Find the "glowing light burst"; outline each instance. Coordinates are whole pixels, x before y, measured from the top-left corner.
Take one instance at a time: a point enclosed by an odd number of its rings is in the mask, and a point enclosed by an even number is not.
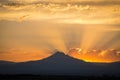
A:
[[[86,51],[97,48],[104,48],[102,49],[107,48],[105,46],[109,44],[113,44],[111,43],[109,43],[112,39],[116,37],[117,33],[116,32],[112,32],[112,30],[110,31],[107,30],[111,27],[109,27],[109,28],[105,26],[98,26],[92,25],[95,27],[89,26],[85,27],[84,30],[82,41],[80,45],[81,48],[85,50],[83,51]],[[107,47],[108,49],[111,45],[108,47]]]
[[[64,40],[62,38],[61,32],[57,29],[55,28],[47,32],[47,36],[48,34],[51,38],[52,36],[52,38],[46,41],[47,43],[53,46],[53,50],[56,49],[58,51],[63,51],[65,54],[67,51]]]
[[[53,52],[56,51],[60,51],[64,52],[64,53],[74,57],[80,59],[90,62],[111,62],[120,61],[120,51],[115,51],[120,49],[120,27],[119,29],[120,23],[120,4],[119,6],[120,1],[110,0],[109,1],[103,0],[5,0],[1,0],[0,3],[0,31],[1,29],[0,37],[0,41],[3,48],[12,47],[27,47],[27,49],[32,48],[41,49],[38,51],[43,51],[42,54],[43,52],[48,50]],[[10,55],[6,53],[4,55],[0,53],[0,56],[4,56],[5,57],[0,57],[2,61],[3,60],[8,60],[9,58],[5,58]],[[28,59],[26,60],[35,60],[34,55],[29,54],[34,57],[34,58]],[[36,60],[42,58],[36,58]],[[111,49],[115,49],[115,50],[111,50]],[[25,59],[24,57],[24,61],[26,61]],[[13,59],[10,60],[14,61]],[[1,50],[2,52],[2,47]],[[74,48],[72,49],[69,48]],[[6,49],[5,52],[7,51]]]
[[[115,31],[113,31],[114,29],[113,27],[109,27],[109,28],[106,26],[100,26],[102,27],[98,26],[96,27],[88,26],[90,27],[86,26],[87,27],[83,28],[83,37],[80,39],[82,39],[80,44],[80,48],[73,48],[69,50],[68,55],[69,55],[75,58],[83,60],[87,62],[101,62],[108,63],[113,62],[120,61],[119,49],[120,47],[118,44],[120,43],[118,39],[118,37],[119,33]],[[117,49],[119,50],[114,50]]]

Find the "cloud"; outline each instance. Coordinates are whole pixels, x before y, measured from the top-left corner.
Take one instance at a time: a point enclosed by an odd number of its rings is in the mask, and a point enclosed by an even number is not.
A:
[[[72,49],[68,52],[68,56],[69,55],[75,58],[83,60],[87,62],[95,62],[108,63],[120,61],[120,51],[114,49],[102,50],[94,50],[86,51],[86,52],[81,49],[77,48],[73,49]]]
[[[28,17],[30,15],[26,15],[22,16],[18,19],[20,19],[20,21],[22,21]]]
[[[40,1],[42,0],[10,0],[8,1],[19,3],[31,3]]]
[[[90,29],[92,31],[88,31],[86,40],[89,36],[92,36],[93,40],[91,38],[90,42],[94,41],[93,42],[98,40],[98,39],[102,40],[104,37],[104,32],[111,32],[110,34],[112,35],[113,30],[114,31],[120,31],[119,27],[120,21],[120,0],[73,0],[0,0],[0,25],[5,28],[1,28],[2,32],[4,32],[0,35],[4,34],[4,40],[6,40],[5,37],[6,34],[9,35],[11,35],[10,39],[8,39],[9,41],[2,41],[6,44],[3,44],[4,46],[9,42],[9,44],[13,46],[12,42],[14,42],[14,44],[18,44],[17,40],[18,41],[20,41],[19,44],[22,43],[22,44],[27,43],[31,44],[33,47],[33,43],[36,47],[40,42],[40,44],[44,42],[48,47],[48,44],[51,48],[57,48],[57,49],[66,51],[65,46],[70,47],[71,47],[69,43],[74,42],[76,42],[77,41],[72,40],[68,41],[68,40],[70,36],[71,39],[71,35],[67,34],[70,33],[67,31],[71,31],[70,34],[75,35],[77,35],[76,38],[77,36],[78,42],[77,40],[78,45],[80,45],[79,42],[80,44],[81,37],[78,35],[84,33],[83,27],[87,27],[82,25],[82,24],[84,24],[88,26],[94,26],[98,28],[94,28]],[[19,36],[19,34],[23,34],[23,33],[27,35],[28,33],[30,37],[32,33],[33,34],[36,35],[41,34],[36,38],[35,36],[33,39],[33,37],[28,40],[29,39],[24,39],[23,42],[19,39],[14,36],[15,35]],[[61,30],[58,28],[60,32],[54,32],[57,30],[54,30],[56,26],[56,24],[62,26],[71,26],[73,27],[67,28],[66,28],[64,32],[62,28]],[[106,38],[108,38],[104,43],[109,41],[109,39],[110,37],[110,40],[116,35],[111,36]],[[94,33],[95,30],[103,32],[96,35],[92,35],[95,34],[96,34],[96,32]],[[44,27],[46,28],[47,25],[49,27],[54,26],[54,28],[50,28],[49,30],[43,28]],[[73,31],[74,27],[72,26],[76,26],[77,26],[77,27],[73,34]],[[33,29],[36,27],[40,27],[35,30]],[[50,38],[49,42],[48,40],[45,41],[45,39],[48,39],[49,38]],[[103,24],[102,27],[97,25],[101,25],[99,24]],[[20,22],[23,21],[23,24],[17,22]],[[64,37],[66,41],[63,40],[63,35]],[[81,27],[83,28],[78,28],[78,27],[79,24],[79,27],[83,26]],[[113,26],[115,25],[118,25],[118,27]],[[68,36],[68,37],[64,36],[64,34]],[[39,22],[37,23],[35,25],[35,22]],[[50,24],[54,24],[55,25],[50,25]],[[107,26],[108,27],[103,27],[105,26]],[[35,31],[32,31],[30,30],[34,30]],[[95,36],[100,35],[97,37]],[[11,27],[8,26],[12,25],[11,26]],[[6,37],[10,37],[8,36],[6,36]],[[80,37],[79,40],[78,37],[79,37]],[[34,40],[33,40],[34,38],[36,39]],[[41,40],[42,37],[43,40]],[[87,40],[88,42],[90,41],[88,40]],[[15,27],[18,26],[17,28]],[[92,33],[91,35],[89,34]],[[103,38],[100,37],[102,36]],[[11,38],[14,37],[13,39]],[[62,48],[60,47],[63,46]],[[34,28],[33,27],[34,26],[35,26]],[[47,34],[47,38],[46,37]],[[39,40],[38,38],[39,36]],[[57,37],[57,41],[56,39]]]
[[[72,0],[67,2],[74,2],[72,3],[66,3],[66,1],[61,1],[59,2],[58,0],[52,1],[45,0],[43,1],[40,0],[36,2],[36,0],[32,0],[30,1],[26,0],[20,1],[22,0],[8,0],[10,1],[6,1],[6,3],[1,3],[0,12],[1,15],[0,16],[1,20],[12,20],[19,21],[20,16],[29,15],[29,19],[28,17],[27,20],[44,20],[56,22],[61,23],[86,24],[119,24],[120,22],[119,18],[120,10],[120,6],[118,5],[120,1],[109,1],[101,0],[97,1],[91,0],[81,1],[83,0],[78,0],[78,3]],[[52,3],[55,2],[58,1],[58,3]],[[9,12],[9,13],[6,12],[10,11]],[[104,7],[103,5],[104,2]],[[3,2],[5,2],[4,0]],[[107,5],[108,4],[110,5]]]

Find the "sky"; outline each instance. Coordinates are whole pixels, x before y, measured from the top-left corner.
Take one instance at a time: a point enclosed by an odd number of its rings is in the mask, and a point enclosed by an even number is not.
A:
[[[10,61],[15,62],[22,62],[34,60],[40,60],[45,58],[51,55],[56,51],[60,51],[79,59],[82,59],[89,62],[111,62],[120,61],[120,7],[120,0],[0,0],[0,60]],[[75,53],[70,51],[75,49]],[[92,56],[91,58],[91,55],[95,55],[94,57]],[[83,51],[79,52],[77,52],[81,50]]]

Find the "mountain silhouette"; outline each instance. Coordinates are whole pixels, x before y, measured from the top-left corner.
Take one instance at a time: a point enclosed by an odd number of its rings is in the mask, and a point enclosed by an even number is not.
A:
[[[64,54],[65,53],[59,52],[57,52],[52,55],[42,60],[34,61],[25,62],[17,63],[8,62],[4,61],[0,61],[0,74],[31,74],[48,75],[83,75],[81,76],[88,75],[120,75],[120,62],[112,63],[93,63],[85,62],[81,60],[76,59]]]

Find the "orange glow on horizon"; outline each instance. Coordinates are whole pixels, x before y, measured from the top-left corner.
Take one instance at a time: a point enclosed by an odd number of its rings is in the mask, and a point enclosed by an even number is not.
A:
[[[35,60],[40,60],[45,58],[53,54],[54,51],[60,51],[65,53],[75,58],[86,61],[87,62],[102,62],[109,63],[113,62],[120,61],[120,51],[115,51],[120,49],[120,0],[0,0],[0,60],[16,62],[23,62]],[[8,50],[13,48],[17,49],[16,50],[12,50]],[[74,49],[68,50],[72,47],[74,47]],[[117,50],[108,50],[112,48]],[[24,50],[19,50],[19,48],[21,48]]]
[[[79,53],[78,47],[77,49],[71,49],[68,53],[68,55],[74,58],[82,60],[86,62],[90,62],[103,63],[109,63],[116,62],[120,61],[120,54],[119,54],[113,50],[109,50],[101,51],[93,50],[89,51],[86,53],[85,54],[83,50],[82,52],[80,48],[81,53],[80,51]]]
[[[109,63],[116,62],[120,61],[120,52],[118,51],[113,49],[109,50],[98,50],[84,51],[83,49],[77,48],[73,48],[75,49],[70,49],[67,55],[68,55],[74,58],[85,61],[85,62],[89,62],[104,63]],[[50,56],[50,54],[51,56],[53,52],[46,51],[40,50],[42,51],[38,50],[32,50],[32,48],[30,52],[26,50],[27,51],[21,50],[13,50],[6,52],[2,53],[1,55],[0,53],[0,60],[8,61],[13,62],[18,62],[16,63],[20,62],[24,62],[33,61],[41,60]]]
[[[42,51],[38,50],[32,50],[28,51],[20,50],[16,49],[18,50],[13,50],[6,52],[2,52],[0,55],[0,60],[14,62],[23,62],[34,61],[43,59],[51,55],[50,52],[41,50]]]

